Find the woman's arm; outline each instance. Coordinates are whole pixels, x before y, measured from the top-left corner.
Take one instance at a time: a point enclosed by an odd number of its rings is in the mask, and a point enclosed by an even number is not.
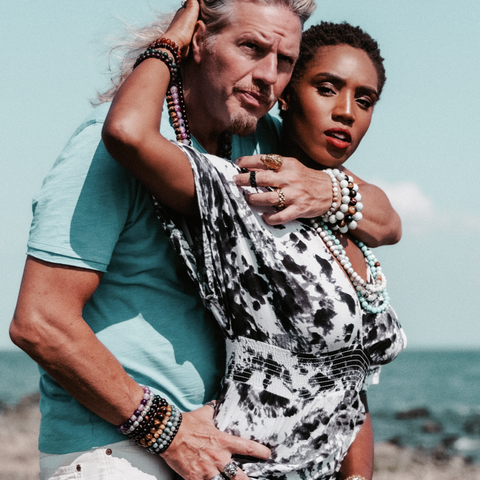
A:
[[[386,194],[380,188],[361,179],[351,172],[345,169],[345,172],[352,176],[359,187],[364,207],[362,211],[363,219],[358,224],[356,229],[349,232],[352,235],[372,248],[384,245],[391,245],[399,242],[401,238],[402,232],[401,220],[398,214],[392,206]]]
[[[285,195],[287,207],[283,210],[263,216],[266,222],[273,225],[286,223],[297,218],[312,218],[322,215],[330,208],[332,201],[332,186],[330,178],[324,172],[311,169],[306,167],[294,158],[284,157],[283,166],[276,172],[267,169],[260,160],[260,155],[240,158],[236,163],[241,167],[257,171],[256,181],[258,186],[273,186],[281,188]],[[368,183],[348,172],[354,177],[361,193],[364,206],[362,221],[358,223],[357,229],[350,231],[351,234],[371,247],[394,244],[400,240],[402,231],[400,219],[384,192],[380,188]],[[266,206],[275,206],[278,202],[278,194],[274,192],[251,194],[248,201],[253,205]],[[249,174],[241,174],[236,177],[236,185],[249,186]]]
[[[170,72],[165,63],[157,59],[147,59],[137,67],[122,85],[116,95],[106,119],[102,133],[102,138],[109,153],[151,191],[161,203],[182,214],[189,215],[197,211],[193,174],[188,160],[182,151],[159,133],[162,109],[170,78]],[[187,9],[180,10],[165,36],[182,48],[189,46],[198,13],[198,2],[188,2]]]
[[[193,174],[188,160],[182,151],[159,133],[161,113],[169,81],[169,70],[164,63],[156,59],[148,59],[138,66],[121,87],[116,95],[106,119],[102,133],[102,138],[109,153],[153,193],[160,202],[180,213],[188,215],[196,210],[194,196],[195,192]]]
[[[371,480],[373,473],[374,451],[374,440],[373,431],[370,414],[367,413],[365,421],[348,451],[343,461],[339,473],[338,480],[343,480],[353,475],[357,475],[363,477],[367,480]],[[367,409],[367,401],[366,392],[360,396]]]

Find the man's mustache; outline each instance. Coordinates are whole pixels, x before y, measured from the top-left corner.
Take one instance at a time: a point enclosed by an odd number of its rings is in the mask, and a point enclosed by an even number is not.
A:
[[[252,94],[254,96],[259,98],[262,102],[267,103],[274,103],[277,99],[273,94],[270,87],[262,88],[256,85],[236,84],[233,87],[233,92],[239,92]]]

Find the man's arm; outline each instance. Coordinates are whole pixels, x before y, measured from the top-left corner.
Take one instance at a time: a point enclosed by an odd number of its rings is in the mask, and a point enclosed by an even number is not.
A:
[[[324,214],[330,207],[332,203],[332,183],[329,176],[323,172],[311,169],[306,167],[294,158],[285,157],[282,167],[277,171],[267,170],[260,159],[260,155],[239,158],[236,163],[241,167],[257,171],[256,182],[259,186],[268,186],[281,188],[285,196],[285,209],[264,216],[265,221],[271,225],[282,224],[298,218],[313,218]],[[362,180],[350,172],[345,171],[353,176],[359,188],[364,206],[362,212],[363,218],[358,224],[357,229],[349,231],[351,234],[371,247],[398,243],[401,237],[401,223],[400,218],[383,191],[379,188]],[[274,206],[278,204],[278,194],[273,191],[249,195],[249,201],[252,205],[265,206]],[[236,184],[243,186],[250,185],[249,173],[236,176]]]
[[[374,440],[372,424],[370,414],[367,413],[365,421],[348,451],[342,463],[339,473],[338,480],[343,480],[353,475],[363,476],[366,480],[371,480],[373,475],[374,455]],[[366,394],[364,393],[360,395],[366,408],[367,408],[367,401]]]
[[[26,264],[16,308],[10,329],[10,335],[13,342],[27,353],[69,393],[91,411],[114,425],[119,425],[132,415],[143,396],[143,388],[130,377],[110,351],[99,341],[82,316],[83,309],[99,285],[102,274],[91,270],[55,264],[28,257]],[[219,473],[231,459],[233,453],[267,459],[270,453],[269,449],[255,442],[226,434],[216,429],[213,423],[213,409],[208,406],[183,414],[183,421],[173,442],[162,456],[170,466],[186,480],[203,480]],[[239,471],[236,478],[246,480],[246,475]]]
[[[98,287],[102,276],[101,272],[74,267],[54,264],[28,257],[25,268],[16,309],[10,329],[10,335],[13,342],[28,354],[68,392],[82,404],[101,417],[115,425],[123,423],[135,410],[143,396],[143,389],[126,372],[110,351],[100,342],[82,317],[83,308]]]

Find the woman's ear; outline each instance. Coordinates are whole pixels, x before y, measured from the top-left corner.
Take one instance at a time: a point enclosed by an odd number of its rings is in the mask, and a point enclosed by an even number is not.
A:
[[[283,111],[287,111],[288,109],[288,95],[284,96],[282,93],[282,95],[278,100],[280,106],[280,110]]]
[[[204,46],[206,29],[205,23],[202,20],[198,20],[195,26],[194,33],[192,37],[191,47],[192,49],[192,57],[195,63],[200,64],[202,57],[205,52],[205,44]]]

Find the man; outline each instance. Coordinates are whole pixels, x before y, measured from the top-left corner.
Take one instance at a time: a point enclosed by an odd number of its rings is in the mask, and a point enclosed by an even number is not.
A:
[[[216,332],[156,219],[147,191],[109,156],[99,137],[109,105],[103,105],[79,128],[62,153],[34,201],[34,216],[28,247],[28,257],[11,332],[12,339],[42,366],[41,391],[42,424],[40,438],[41,478],[53,478],[71,471],[82,471],[82,478],[90,478],[106,470],[114,478],[168,478],[172,475],[162,460],[129,443],[114,429],[132,415],[144,393],[139,384],[145,384],[185,412],[179,432],[163,457],[175,471],[188,480],[210,479],[222,471],[233,453],[267,458],[270,452],[264,446],[217,431],[213,424],[211,406],[201,406],[213,397],[222,372],[222,342],[216,338]],[[248,133],[269,109],[288,82],[298,50],[302,21],[311,13],[312,3],[305,4],[300,11],[290,6],[232,0],[226,5],[203,6],[192,44],[192,53],[184,63],[186,102],[196,147],[215,153],[220,132],[235,125],[237,133]],[[315,191],[325,191],[326,179],[302,171],[293,161],[275,179],[283,189],[301,204],[287,202],[288,208],[269,219],[273,222],[286,221],[288,215],[324,213],[331,201],[331,186],[319,201]],[[273,121],[267,117],[259,122],[256,134],[242,139],[234,136],[232,157],[276,150]],[[236,51],[225,52],[208,48],[221,38],[220,48],[236,45]],[[379,229],[378,241],[390,240],[392,232]],[[385,201],[384,196],[373,188],[372,202]],[[270,172],[260,172],[258,182],[268,182]],[[198,16],[191,0],[187,6],[188,14]],[[292,179],[305,188],[286,183]],[[364,184],[364,194],[373,187]],[[273,202],[265,197],[255,201]],[[246,478],[240,470],[236,478]],[[379,210],[390,214],[388,207]],[[165,135],[170,133],[167,121]]]

